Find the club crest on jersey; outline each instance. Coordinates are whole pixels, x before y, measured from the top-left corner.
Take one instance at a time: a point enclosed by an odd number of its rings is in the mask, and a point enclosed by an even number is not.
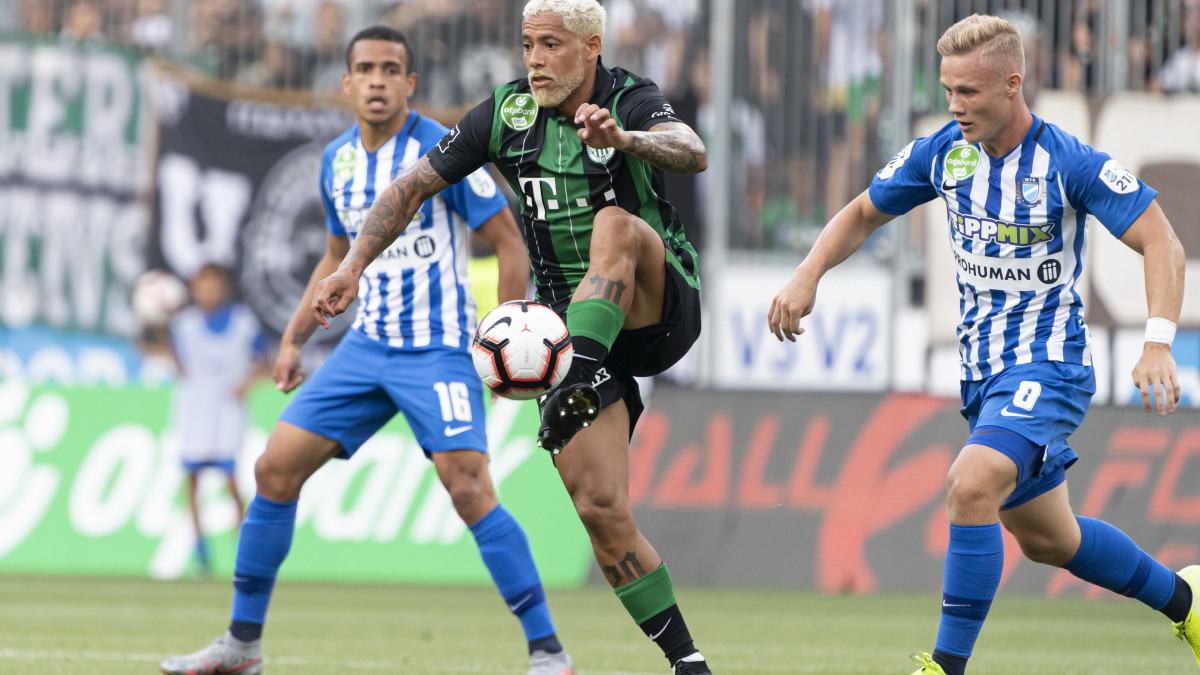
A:
[[[1046,193],[1046,183],[1045,178],[1034,176],[1024,176],[1017,179],[1017,194],[1016,199],[1018,203],[1026,207],[1034,207],[1038,205],[1045,199]]]
[[[508,96],[503,102],[500,109],[501,117],[505,125],[516,131],[524,131],[531,127],[536,119],[538,107],[529,93],[515,93]]]
[[[335,180],[339,182],[346,182],[352,178],[355,170],[356,161],[356,154],[355,149],[351,146],[345,146],[338,151],[332,163]]]
[[[981,165],[981,158],[978,149],[972,145],[959,145],[952,148],[946,155],[943,161],[943,169],[945,176],[956,181],[963,181],[972,176]]]
[[[614,156],[615,152],[614,148],[609,148],[599,149],[588,146],[586,146],[586,152],[589,158],[594,162],[598,164],[605,165]]]

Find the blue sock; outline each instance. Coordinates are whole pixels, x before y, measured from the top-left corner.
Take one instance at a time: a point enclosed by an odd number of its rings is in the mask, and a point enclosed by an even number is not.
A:
[[[958,657],[969,658],[998,587],[1003,568],[1003,543],[999,522],[987,525],[964,526],[951,524],[949,544],[945,560],[941,617],[936,642],[936,650]]]
[[[556,630],[551,617],[537,570],[523,529],[502,505],[498,504],[492,511],[469,528],[474,536],[483,561],[490,573],[500,594],[513,614],[519,619],[528,641],[532,642],[555,634]]]
[[[297,501],[279,502],[256,495],[248,509],[240,530],[234,573],[234,596],[231,616],[233,623],[260,625],[264,624],[277,573],[290,548],[295,525]]]
[[[1143,552],[1130,538],[1117,528],[1103,521],[1076,516],[1082,533],[1079,551],[1062,567],[1081,579],[1123,595],[1137,599],[1155,610],[1161,610],[1171,598],[1175,590],[1175,573]]]

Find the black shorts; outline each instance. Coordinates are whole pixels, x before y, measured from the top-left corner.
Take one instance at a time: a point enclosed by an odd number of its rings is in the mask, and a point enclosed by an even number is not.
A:
[[[699,337],[701,329],[701,307],[699,290],[690,286],[674,266],[666,263],[666,277],[661,322],[637,329],[620,331],[608,355],[598,368],[593,384],[600,396],[602,409],[620,400],[624,399],[629,412],[631,436],[644,407],[635,378],[660,374],[676,363],[684,356]]]

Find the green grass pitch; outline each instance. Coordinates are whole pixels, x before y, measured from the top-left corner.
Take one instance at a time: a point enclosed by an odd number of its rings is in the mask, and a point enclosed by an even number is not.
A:
[[[287,583],[278,586],[265,633],[266,674],[399,673],[410,675],[469,673],[524,674],[526,659],[520,628],[492,589]],[[123,675],[158,672],[157,663],[166,656],[196,650],[225,629],[231,588],[227,581],[195,582],[0,576],[0,673]],[[678,595],[697,643],[718,675],[800,673],[909,675],[908,652],[932,647],[938,614],[936,596],[891,595],[840,597],[781,591],[680,588]],[[971,675],[1150,673],[1165,674],[1200,672],[1187,648],[1175,640],[1166,619],[1132,601],[1046,600],[999,596],[972,659]],[[637,630],[609,589],[548,590],[561,639],[574,655],[580,675],[665,675],[669,669],[656,648]]]

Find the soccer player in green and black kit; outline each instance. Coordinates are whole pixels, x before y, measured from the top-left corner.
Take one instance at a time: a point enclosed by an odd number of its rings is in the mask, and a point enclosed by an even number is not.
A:
[[[490,161],[494,163],[520,197],[523,235],[528,248],[539,300],[565,315],[576,354],[566,380],[543,401],[539,444],[554,453],[556,466],[591,540],[598,563],[633,619],[662,649],[676,674],[704,675],[711,672],[694,644],[677,605],[667,567],[634,524],[628,498],[628,440],[643,406],[634,377],[661,373],[685,355],[701,331],[697,257],[672,206],[662,198],[662,171],[697,173],[707,168],[706,148],[692,129],[680,120],[655,84],[619,68],[606,68],[600,59],[605,12],[595,0],[530,0],[523,10],[522,37],[528,77],[502,86],[465,116],[441,142],[378,196],[341,268],[318,284],[312,306],[320,322],[345,310],[354,298],[363,269],[405,229],[423,201]]]

